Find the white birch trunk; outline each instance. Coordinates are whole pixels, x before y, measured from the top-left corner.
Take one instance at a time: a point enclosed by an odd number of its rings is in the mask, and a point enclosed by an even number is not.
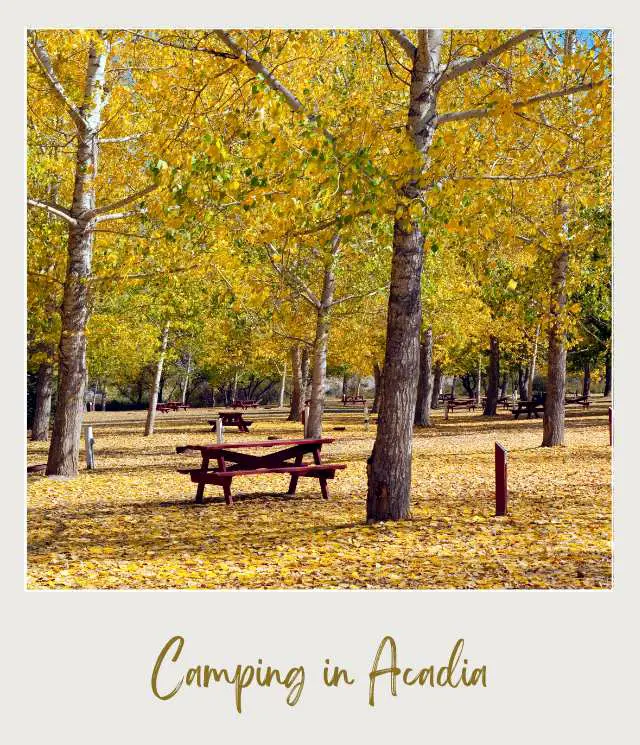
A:
[[[279,399],[279,408],[283,408],[284,406],[286,380],[287,364],[285,359],[282,373],[280,390]]]
[[[329,316],[335,289],[334,261],[338,248],[339,239],[334,239],[334,245],[330,262],[325,269],[324,275],[322,297],[317,312],[316,331],[314,345],[311,390],[311,401],[307,426],[307,438],[320,438],[322,434],[322,418],[324,406],[329,326]]]
[[[170,325],[168,321],[163,328],[160,352],[157,364],[156,372],[150,397],[145,427],[144,435],[149,436],[153,434],[155,421],[157,403],[164,362],[167,346],[169,330]]]
[[[77,133],[74,186],[70,215],[73,220],[70,224],[67,248],[67,267],[61,312],[61,334],[59,348],[59,377],[56,409],[46,471],[47,475],[77,476],[78,468],[81,428],[84,411],[84,398],[86,374],[86,328],[89,316],[89,278],[92,272],[92,253],[94,236],[92,218],[87,216],[95,206],[95,178],[97,170],[97,140],[102,118],[106,65],[110,49],[105,38],[99,51],[93,41],[89,46],[83,103],[79,110],[72,105],[71,110]],[[44,69],[52,70],[50,59],[42,42],[37,40],[34,45],[34,52]],[[55,92],[60,95],[61,86],[50,78],[49,82]]]
[[[191,370],[192,357],[190,353],[188,354],[186,372],[184,377],[182,389],[182,404],[186,404],[187,393],[190,374]]]
[[[540,329],[540,324],[537,325],[533,350],[531,360],[530,371],[527,383],[527,399],[532,401],[533,391],[533,383],[535,375],[537,358],[538,344]]]

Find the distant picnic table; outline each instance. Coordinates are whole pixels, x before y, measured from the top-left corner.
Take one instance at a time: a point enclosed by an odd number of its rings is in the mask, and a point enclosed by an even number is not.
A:
[[[353,404],[360,404],[364,405],[366,402],[365,398],[361,396],[351,396],[343,395],[342,400],[343,407],[350,403]]]
[[[251,408],[256,408],[259,406],[259,402],[256,400],[247,400],[235,399],[231,405],[232,408],[240,408],[244,409]]]
[[[497,404],[502,406],[505,410],[510,409],[512,404],[512,398],[509,396],[502,396],[497,399]],[[485,395],[481,400],[483,407],[486,403],[487,397]]]
[[[470,411],[474,410],[478,406],[476,399],[468,399],[446,399],[446,409],[447,413],[452,412],[456,409],[462,408],[466,408]]]
[[[194,502],[202,504],[205,484],[213,484],[222,486],[225,500],[228,505],[232,504],[231,485],[232,479],[239,476],[275,473],[291,474],[287,494],[295,494],[299,477],[313,477],[319,480],[323,499],[330,498],[326,480],[334,478],[336,470],[347,468],[345,464],[321,463],[321,449],[323,444],[333,442],[334,438],[321,438],[317,439],[307,439],[245,442],[241,443],[224,443],[213,445],[189,445],[176,447],[176,452],[200,451],[202,459],[199,469],[178,469],[180,473],[191,475],[191,481],[198,484]],[[262,456],[241,452],[237,450],[256,448],[281,448]],[[304,456],[312,453],[313,463],[303,463]],[[209,465],[211,460],[216,460],[217,466],[210,469]]]
[[[219,412],[219,416],[222,422],[223,427],[233,426],[237,426],[239,431],[242,432],[249,433],[249,427],[253,422],[249,420],[245,420],[242,412],[234,411],[229,411],[225,412]],[[215,432],[217,427],[217,419],[211,419],[207,422],[212,425],[212,431]]]
[[[581,405],[585,409],[589,407],[592,402],[589,396],[583,396],[574,395],[565,397],[565,405],[572,404],[577,404]]]
[[[544,403],[539,400],[520,400],[516,402],[516,405],[512,410],[514,418],[517,419],[521,413],[526,412],[527,414],[527,418],[531,418],[532,413],[538,419],[538,413],[544,411]]]
[[[168,401],[170,402],[158,403],[156,406],[156,410],[162,413],[167,413],[170,411],[177,411],[181,409],[187,410],[190,406],[190,404],[184,404],[180,402],[174,401]]]

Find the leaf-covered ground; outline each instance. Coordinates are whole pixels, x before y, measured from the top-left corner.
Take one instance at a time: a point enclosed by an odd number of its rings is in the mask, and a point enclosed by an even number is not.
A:
[[[323,449],[324,460],[349,464],[330,484],[331,501],[322,501],[316,479],[301,479],[295,497],[285,497],[289,477],[278,475],[239,478],[232,482],[236,503],[226,507],[219,487],[206,486],[204,506],[194,505],[195,484],[175,469],[199,463],[199,455],[175,454],[176,444],[215,442],[206,422],[213,412],[204,409],[158,416],[156,436],[142,437],[144,412],[88,413],[86,421],[94,425],[97,471],[82,471],[76,480],[60,480],[34,476],[28,477],[28,588],[599,588],[611,586],[611,491],[606,402],[600,401],[588,413],[572,406],[567,418],[567,447],[541,449],[542,420],[514,420],[506,411],[490,421],[479,414],[454,413],[446,423],[441,412],[434,412],[435,428],[415,431],[411,521],[365,525],[366,463],[373,441],[374,427],[365,430],[361,413],[326,414],[325,434],[337,440]],[[281,413],[265,411],[247,416],[255,421],[249,436],[226,431],[226,441],[301,436],[299,424],[285,422]],[[494,517],[493,447],[497,439],[509,449],[509,517]],[[28,443],[28,463],[46,461],[46,443]]]

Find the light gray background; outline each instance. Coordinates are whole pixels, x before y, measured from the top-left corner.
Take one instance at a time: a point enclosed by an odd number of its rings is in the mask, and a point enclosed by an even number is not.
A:
[[[2,250],[4,286],[1,297],[4,334],[1,390],[8,400],[2,400],[2,614],[1,676],[4,731],[10,730],[10,743],[212,742],[262,743],[389,742],[405,737],[420,743],[436,738],[449,743],[628,743],[637,729],[637,623],[638,493],[637,488],[638,406],[619,404],[632,401],[638,338],[638,20],[619,3],[539,2],[532,4],[460,2],[452,3],[391,6],[385,12],[364,2],[324,2],[310,14],[304,5],[242,2],[235,8],[209,3],[198,6],[182,1],[164,9],[149,0],[133,4],[119,0],[99,5],[29,3],[3,9],[2,60]],[[615,589],[611,591],[183,592],[24,592],[24,30],[25,26],[252,27],[429,27],[529,27],[534,24],[545,27],[613,27],[615,32],[616,191],[615,196],[615,390],[617,399],[615,465]],[[282,689],[245,690],[243,715],[236,715],[231,687],[184,689],[169,703],[153,699],[148,681],[159,649],[174,633],[185,636],[184,662],[216,665],[255,664],[258,658],[283,668],[303,663],[307,676],[301,700],[295,708],[286,706]],[[375,710],[368,706],[368,673],[379,642],[386,633],[397,638],[400,665],[418,667],[445,659],[456,638],[464,636],[468,660],[488,666],[488,688],[467,690],[400,688],[395,700],[379,686]],[[356,685],[340,690],[321,686],[322,665],[327,656],[357,677]]]

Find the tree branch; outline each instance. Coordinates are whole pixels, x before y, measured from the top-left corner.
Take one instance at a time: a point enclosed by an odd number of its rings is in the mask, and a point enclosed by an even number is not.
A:
[[[594,81],[537,95],[523,100],[514,102],[511,107],[515,110],[520,109],[533,104],[552,99],[571,95],[577,93],[593,89],[603,84],[610,79],[610,75],[598,81]],[[481,109],[475,109],[457,112],[449,112],[437,116],[437,125],[453,121],[460,121],[487,117],[492,115],[494,112],[493,106]]]
[[[396,41],[400,45],[407,55],[412,62],[418,49],[405,34],[400,30],[388,30],[388,32]]]
[[[527,39],[539,33],[538,29],[527,30],[509,39],[502,44],[474,58],[456,63],[449,67],[440,78],[438,82],[438,86],[451,81],[464,74],[480,67],[486,66],[488,62],[508,50],[521,43]]]
[[[66,221],[73,225],[77,225],[77,221],[73,218],[68,210],[56,204],[33,199],[27,197],[27,205],[37,207],[44,209],[49,212],[49,213]]]
[[[293,111],[297,112],[303,109],[303,105],[296,96],[281,83],[277,79],[267,68],[254,58],[234,41],[228,33],[222,30],[215,30],[214,33],[235,55],[239,59],[243,61],[254,73],[262,76],[267,84],[274,90],[280,93]]]
[[[331,307],[353,299],[360,299],[372,296],[380,292],[385,289],[389,288],[388,284],[371,291],[365,293],[355,294],[351,294],[335,300],[331,303]]]
[[[138,200],[142,198],[159,187],[159,184],[152,184],[129,196],[115,202],[109,205],[97,208],[91,211],[92,216],[96,216],[119,208]],[[116,219],[115,216],[109,216],[100,219]]]
[[[80,130],[87,128],[87,123],[82,115],[80,110],[73,101],[69,98],[57,77],[47,50],[42,40],[37,38],[34,31],[28,31],[28,45],[50,86],[69,112],[73,120]]]

